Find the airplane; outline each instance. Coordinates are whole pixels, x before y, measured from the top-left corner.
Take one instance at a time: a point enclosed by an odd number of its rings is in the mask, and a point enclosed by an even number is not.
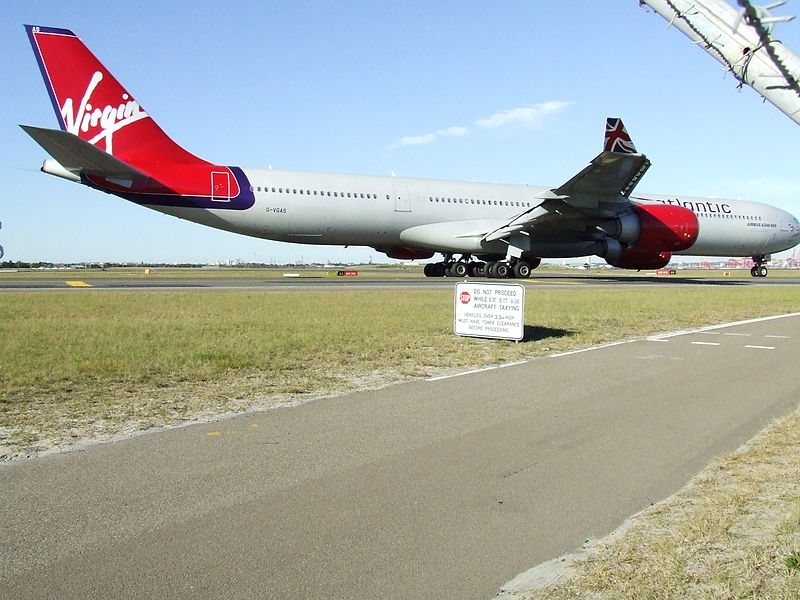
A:
[[[250,168],[214,164],[195,156],[174,142],[73,32],[66,29],[24,25],[61,128],[53,129],[20,125],[52,158],[44,160],[42,171],[182,219],[249,236],[294,243],[371,247],[397,260],[429,259],[439,252],[444,259],[424,265],[425,276],[527,278],[543,259],[598,255],[615,267],[638,270],[663,268],[674,254],[753,257],[752,276],[765,277],[770,254],[791,248],[800,242],[800,225],[794,216],[776,207],[754,202],[661,195],[631,195],[651,161],[637,151],[621,119],[607,118],[603,151],[567,182],[555,188],[502,184]]]

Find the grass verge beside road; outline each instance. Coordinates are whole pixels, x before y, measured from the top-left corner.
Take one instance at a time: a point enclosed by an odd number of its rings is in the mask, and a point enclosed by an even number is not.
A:
[[[568,290],[530,288],[526,300],[527,341],[521,344],[457,337],[452,332],[452,292],[435,290],[227,291],[126,293],[96,290],[5,293],[0,301],[0,455],[23,455],[74,441],[201,418],[225,412],[264,407],[463,368],[510,361],[659,332],[799,310],[798,288],[789,286],[583,289],[577,286]]]

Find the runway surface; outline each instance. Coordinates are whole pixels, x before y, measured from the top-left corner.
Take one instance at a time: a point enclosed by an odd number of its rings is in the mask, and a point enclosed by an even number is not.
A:
[[[674,493],[717,454],[735,449],[775,417],[795,409],[800,389],[795,363],[800,347],[800,315],[631,342],[442,379],[421,380],[207,424],[181,428],[0,467],[0,529],[3,533],[0,598],[421,598],[488,599],[519,572],[580,546],[586,538],[604,536],[637,511]]]
[[[63,289],[87,290],[91,289],[157,291],[229,289],[234,290],[345,289],[372,289],[395,288],[437,289],[452,288],[459,279],[449,278],[426,278],[422,276],[382,276],[340,277],[313,276],[289,277],[276,276],[240,277],[233,275],[218,277],[203,274],[176,276],[141,276],[96,275],[90,272],[72,273],[61,278],[32,274],[3,274],[0,278],[0,291]],[[728,277],[704,277],[615,274],[587,274],[577,270],[574,275],[543,273],[526,280],[486,280],[511,282],[520,281],[528,286],[566,287],[585,286],[728,286],[783,285],[800,286],[800,275],[759,278],[738,276]]]

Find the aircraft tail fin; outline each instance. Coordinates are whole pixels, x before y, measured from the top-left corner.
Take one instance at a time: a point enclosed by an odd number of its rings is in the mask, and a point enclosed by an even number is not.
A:
[[[25,25],[33,49],[61,129],[74,135],[134,167],[152,172],[160,164],[208,165],[208,163],[185,150],[168,136],[132,96],[71,30]]]
[[[27,32],[60,126],[60,130],[23,126],[24,130],[56,159],[45,161],[42,171],[76,182],[80,182],[149,206],[168,206],[246,210],[255,203],[252,187],[242,169],[214,164],[198,158],[174,142],[71,30],[25,25]]]

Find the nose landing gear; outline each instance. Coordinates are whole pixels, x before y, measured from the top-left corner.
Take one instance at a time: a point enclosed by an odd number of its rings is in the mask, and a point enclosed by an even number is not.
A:
[[[764,263],[767,262],[766,256],[761,255],[759,256],[753,256],[752,258],[755,264],[750,271],[752,277],[760,277],[762,278],[768,276],[768,270]]]

